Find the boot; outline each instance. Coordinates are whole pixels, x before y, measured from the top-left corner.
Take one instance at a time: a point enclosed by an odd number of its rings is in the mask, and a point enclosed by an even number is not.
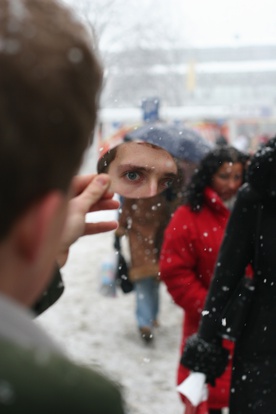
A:
[[[141,337],[144,341],[148,343],[152,341],[153,339],[153,334],[150,328],[148,327],[141,327],[139,328]]]

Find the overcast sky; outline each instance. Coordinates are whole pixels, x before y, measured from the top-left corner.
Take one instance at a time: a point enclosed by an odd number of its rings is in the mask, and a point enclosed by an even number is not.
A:
[[[276,0],[188,0],[114,0],[113,5],[119,15],[118,19],[118,28],[121,28],[123,24],[129,31],[136,22],[149,22],[149,26],[154,21],[160,21],[164,28],[164,32],[170,32],[174,34],[176,42],[186,46],[239,45],[245,44],[276,43]],[[65,0],[77,7],[78,3],[87,1],[91,5],[98,2],[103,4],[105,0]],[[105,39],[106,45],[112,43],[112,34]],[[113,31],[116,31],[116,27],[113,27]]]
[[[175,19],[180,19],[176,16],[184,15],[187,26],[185,32],[185,36],[188,42],[203,44],[218,44],[256,43],[271,42],[276,43],[276,4],[275,0],[201,0],[185,1],[169,0],[179,4],[174,9]]]

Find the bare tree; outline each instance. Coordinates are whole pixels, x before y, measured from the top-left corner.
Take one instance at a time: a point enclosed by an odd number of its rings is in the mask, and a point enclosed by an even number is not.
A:
[[[90,28],[104,63],[105,71],[105,87],[103,92],[102,101],[102,106],[138,106],[142,98],[149,96],[159,96],[162,102],[175,102],[175,106],[181,103],[183,99],[182,89],[185,85],[184,74],[177,74],[179,82],[175,82],[174,68],[178,58],[175,47],[179,36],[173,22],[166,16],[167,4],[160,2],[153,0],[142,2],[135,0],[82,0],[66,0],[73,2],[78,13]],[[160,78],[160,71],[164,72]]]

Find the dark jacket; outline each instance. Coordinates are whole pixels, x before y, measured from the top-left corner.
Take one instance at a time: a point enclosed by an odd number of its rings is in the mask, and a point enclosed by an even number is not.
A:
[[[205,311],[201,321],[199,333],[202,338],[209,342],[216,337],[221,320],[220,315],[226,303],[233,293],[239,281],[243,277],[247,263],[252,263],[256,287],[252,307],[242,334],[236,344],[233,366],[232,389],[230,400],[230,414],[237,414],[270,414],[275,413],[276,401],[276,332],[275,328],[276,312],[276,168],[276,143],[274,139],[268,148],[258,152],[255,156],[249,169],[249,182],[242,187],[238,194],[237,200],[228,223],[225,236],[220,251],[213,281],[211,285],[205,306]],[[261,207],[260,228],[260,233],[257,235],[258,212]],[[258,250],[258,260],[256,261],[256,245]]]
[[[64,286],[63,282],[62,277],[58,268],[57,266],[55,269],[51,280],[47,287],[37,302],[32,306],[32,310],[35,314],[37,316],[44,312],[46,310],[51,306],[59,299],[62,294],[64,290]]]
[[[63,356],[48,352],[42,349],[36,351],[21,347],[13,343],[0,340],[0,357],[1,387],[0,410],[1,414],[47,414],[51,413],[64,414],[74,413],[83,414],[123,414],[123,404],[118,387],[109,380],[100,374],[87,368],[76,365]]]
[[[0,409],[0,414],[46,414],[50,413],[65,414],[73,413],[84,414],[123,414],[124,410],[119,387],[110,380],[97,371],[83,367],[69,360],[59,345],[55,343],[33,319],[32,313],[1,293],[0,298]]]

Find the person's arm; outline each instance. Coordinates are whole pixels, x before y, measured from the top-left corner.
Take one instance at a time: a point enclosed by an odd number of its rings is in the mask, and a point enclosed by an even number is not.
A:
[[[257,220],[259,199],[256,194],[252,191],[248,185],[245,185],[242,190],[238,193],[238,197],[228,223],[225,234],[219,253],[213,279],[207,296],[203,314],[199,329],[199,335],[207,341],[211,341],[217,336],[217,332],[221,322],[220,316],[226,304],[234,292],[239,282],[246,272],[247,265],[252,262],[254,253],[256,228]]]
[[[201,282],[196,273],[196,262],[197,260],[193,237],[191,214],[185,214],[186,210],[179,208],[174,214],[165,231],[163,243],[161,251],[159,264],[160,268],[160,276],[162,281],[166,284],[168,291],[176,304],[182,308],[187,310],[198,319],[203,307],[206,298],[207,290]]]

